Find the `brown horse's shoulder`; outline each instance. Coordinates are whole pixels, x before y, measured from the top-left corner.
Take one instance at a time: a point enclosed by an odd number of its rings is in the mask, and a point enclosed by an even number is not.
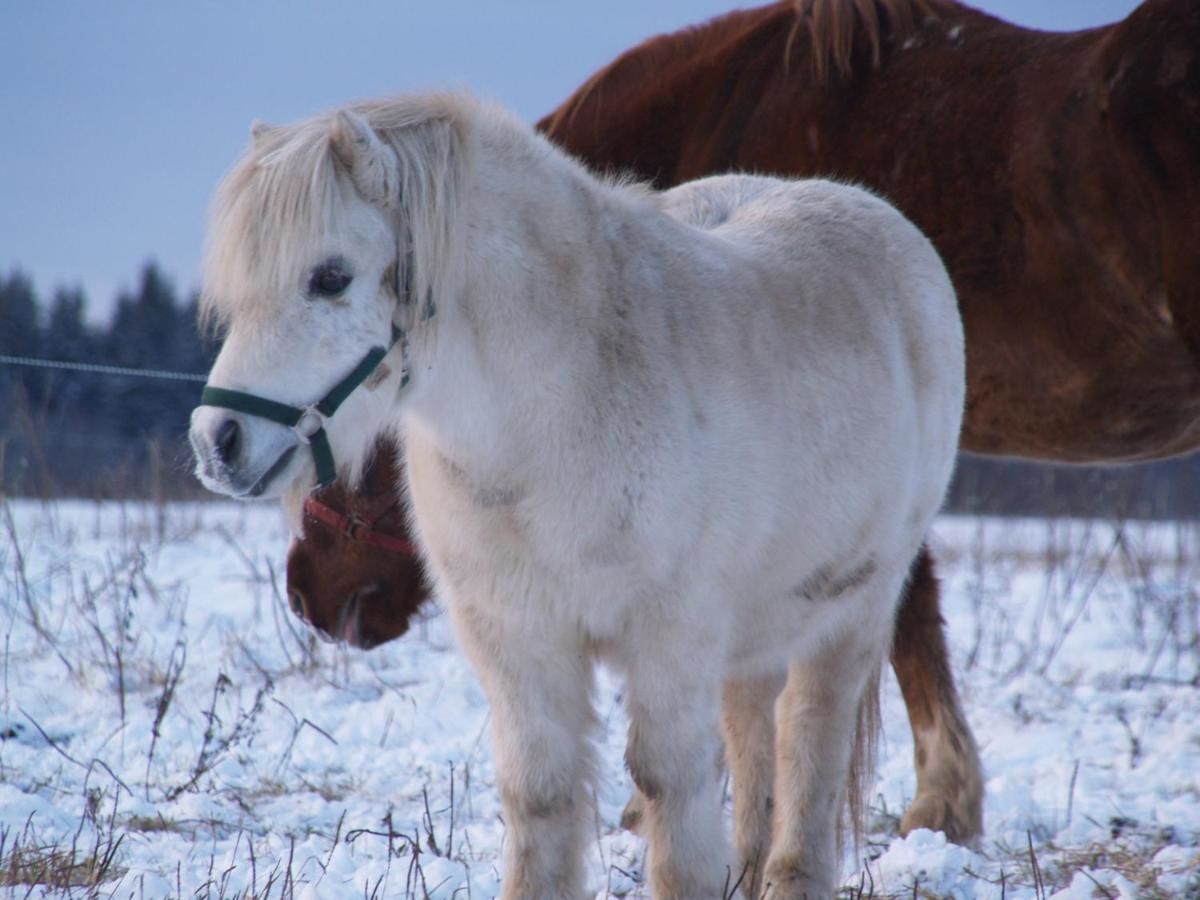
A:
[[[588,122],[599,119],[602,109],[638,109],[673,95],[673,86],[694,77],[698,69],[711,63],[722,66],[732,53],[736,59],[748,34],[764,28],[790,28],[792,24],[791,0],[781,0],[767,6],[730,12],[700,24],[650,38],[623,53],[588,79],[559,106],[537,122],[535,127],[569,150],[578,146],[593,149],[602,136]]]

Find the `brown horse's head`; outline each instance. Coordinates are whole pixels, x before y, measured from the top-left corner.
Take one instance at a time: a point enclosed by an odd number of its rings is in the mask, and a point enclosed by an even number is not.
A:
[[[367,650],[405,634],[417,609],[429,598],[420,560],[410,540],[400,492],[398,450],[394,444],[381,440],[359,491],[351,491],[340,480],[306,500],[304,512],[304,539],[292,541],[287,562],[287,593],[292,610],[326,636]]]

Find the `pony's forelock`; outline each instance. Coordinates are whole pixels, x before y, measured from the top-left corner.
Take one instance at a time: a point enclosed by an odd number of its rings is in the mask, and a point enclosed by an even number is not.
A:
[[[338,201],[349,188],[346,178],[338,173],[329,144],[327,116],[296,125],[278,128],[252,145],[218,188],[211,211],[209,233],[202,273],[201,320],[210,327],[225,327],[232,315],[264,310],[272,301],[294,293],[299,272],[310,260],[322,237],[337,228]]]
[[[214,331],[227,328],[235,313],[240,320],[261,318],[281,299],[296,293],[304,269],[321,250],[320,241],[341,228],[339,213],[347,207],[356,190],[343,165],[337,160],[331,141],[335,111],[292,125],[276,128],[259,136],[219,186],[213,202],[203,268],[200,313],[202,326]],[[406,97],[358,104],[348,108],[365,119],[397,157],[400,171],[399,200],[404,208],[405,234],[399,235],[399,251],[412,243],[417,264],[415,273],[404,272],[408,254],[401,253],[398,262],[416,297],[424,298],[444,270],[450,247],[450,224],[459,196],[461,117],[456,114],[469,99],[455,95],[434,95],[421,98]]]

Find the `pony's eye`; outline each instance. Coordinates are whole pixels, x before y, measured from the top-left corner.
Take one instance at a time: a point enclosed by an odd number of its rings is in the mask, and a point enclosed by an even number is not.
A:
[[[324,297],[335,297],[341,294],[350,284],[353,278],[344,262],[339,259],[333,259],[325,262],[315,268],[310,277],[308,288],[309,294]]]

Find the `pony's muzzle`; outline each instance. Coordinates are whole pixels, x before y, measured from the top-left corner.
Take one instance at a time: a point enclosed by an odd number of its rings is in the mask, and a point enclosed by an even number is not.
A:
[[[273,427],[259,428],[238,414],[210,406],[200,406],[193,412],[189,436],[196,463],[196,474],[206,487],[216,492],[237,497],[261,496],[291,462],[296,446],[296,436],[288,429]]]
[[[238,469],[246,444],[246,431],[236,416],[210,408],[200,407],[193,414],[188,436],[195,455],[199,470],[213,477],[223,472],[230,473]]]

